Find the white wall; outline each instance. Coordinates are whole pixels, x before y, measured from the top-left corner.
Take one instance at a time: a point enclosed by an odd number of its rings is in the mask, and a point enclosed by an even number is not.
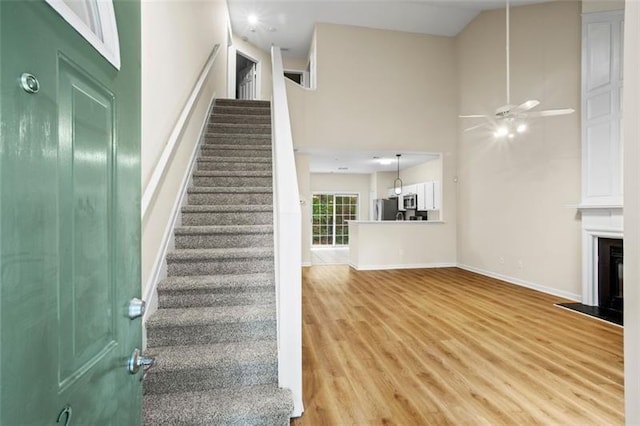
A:
[[[430,181],[442,181],[442,162],[440,158],[438,158],[423,163],[400,171],[400,177],[404,184],[408,185]]]
[[[302,241],[302,264],[306,266],[311,266],[311,254],[310,250],[311,244],[311,236],[312,204],[312,200],[309,165],[309,156],[305,154],[297,154],[295,155],[296,169],[301,203]]]
[[[618,10],[624,9],[625,5],[624,0],[582,0],[582,13],[588,13]]]
[[[625,409],[625,423],[629,425],[640,425],[640,365],[637,361],[640,357],[640,282],[640,170],[638,166],[640,159],[640,122],[637,118],[640,114],[640,26],[640,2],[631,1],[626,4],[625,17],[624,90],[625,94],[623,112],[625,149],[624,168],[624,249],[625,253],[624,272],[625,285],[624,290],[624,325]]]
[[[413,268],[456,266],[456,247],[455,240],[448,239],[446,225],[442,223],[430,222],[407,222],[382,221],[382,222],[350,223],[350,264],[357,269],[365,270],[380,269]]]
[[[154,169],[183,108],[215,44],[220,43],[220,52],[199,98],[195,104],[177,148],[155,198],[142,222],[142,273],[143,295],[149,282],[156,260],[162,248],[164,235],[168,228],[173,208],[181,190],[181,186],[210,104],[214,96],[226,98],[227,42],[227,6],[224,0],[200,1],[169,1],[149,0],[141,3],[142,18],[142,188],[144,193]]]
[[[543,101],[538,109],[570,107],[577,111],[573,115],[541,119],[531,122],[531,131],[511,141],[496,141],[489,130],[463,133],[462,129],[473,122],[460,120],[458,154],[458,260],[461,264],[576,298],[581,294],[581,257],[580,222],[575,209],[567,206],[579,203],[581,182],[580,99],[581,6],[579,2],[562,1],[511,8],[512,102],[517,104],[531,98]],[[504,10],[482,12],[457,38],[459,83],[460,114],[491,113],[496,107],[505,103]]]

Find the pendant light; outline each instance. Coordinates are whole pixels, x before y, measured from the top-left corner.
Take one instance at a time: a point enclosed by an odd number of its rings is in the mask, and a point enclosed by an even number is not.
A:
[[[402,181],[399,176],[399,165],[401,154],[396,154],[397,160],[397,177],[394,182],[394,193],[397,195],[403,194],[402,193],[403,188],[402,187],[403,185]]]

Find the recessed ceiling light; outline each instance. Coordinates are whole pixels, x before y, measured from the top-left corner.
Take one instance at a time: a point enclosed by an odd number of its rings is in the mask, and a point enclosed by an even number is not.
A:
[[[379,164],[384,165],[389,165],[394,161],[391,159],[386,159],[382,158],[384,159],[378,159]]]
[[[257,15],[253,14],[252,14],[248,16],[248,20],[249,24],[254,25],[258,23],[258,19]]]

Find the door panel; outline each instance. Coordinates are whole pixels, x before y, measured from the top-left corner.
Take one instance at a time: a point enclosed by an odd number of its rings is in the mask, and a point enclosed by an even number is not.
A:
[[[114,4],[121,37],[128,42],[121,49],[122,66],[119,72],[43,1],[0,1],[0,218],[0,425],[53,425],[66,404],[72,407],[71,425],[140,424],[141,377],[127,374],[126,357],[141,344],[141,319],[131,320],[126,316],[129,299],[140,296],[140,45],[140,3],[128,0]],[[20,75],[28,71],[41,83],[39,92],[31,95],[20,87]]]
[[[60,387],[65,388],[76,378],[106,355],[116,343],[115,304],[115,283],[113,279],[112,226],[112,150],[115,145],[113,126],[114,95],[61,57],[59,64],[59,126],[60,141],[58,150],[60,169],[60,251],[66,255],[61,257],[60,268],[59,312],[61,328],[59,339],[60,365]]]

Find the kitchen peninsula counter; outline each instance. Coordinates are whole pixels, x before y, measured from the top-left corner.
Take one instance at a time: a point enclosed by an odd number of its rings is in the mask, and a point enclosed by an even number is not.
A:
[[[455,250],[456,242],[450,238],[445,221],[362,221],[349,221],[349,245],[350,265],[358,270],[402,269],[415,268],[447,267],[456,266],[455,257]]]

